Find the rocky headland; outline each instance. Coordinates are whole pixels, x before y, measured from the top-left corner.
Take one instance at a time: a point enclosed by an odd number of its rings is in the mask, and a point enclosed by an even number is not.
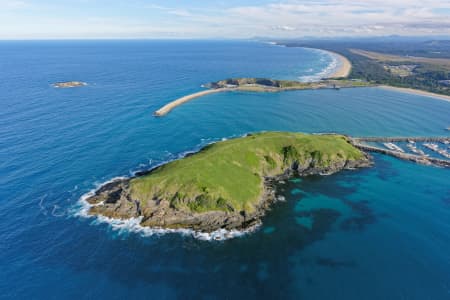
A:
[[[179,160],[173,161],[149,171],[138,174],[132,178],[115,180],[104,185],[86,200],[90,205],[89,214],[121,219],[141,218],[141,226],[170,229],[189,229],[202,232],[212,232],[219,229],[242,230],[259,223],[272,204],[277,201],[276,192],[276,185],[278,181],[297,176],[320,175],[327,175],[346,169],[352,169],[371,166],[370,157],[353,146],[346,137],[335,135],[308,135],[296,133],[276,132],[265,132],[209,145],[198,152]]]

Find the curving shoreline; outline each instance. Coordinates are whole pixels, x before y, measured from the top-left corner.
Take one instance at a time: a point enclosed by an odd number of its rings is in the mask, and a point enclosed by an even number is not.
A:
[[[332,51],[321,49],[316,49],[325,52],[334,57],[338,62],[337,68],[325,78],[319,81],[305,83],[307,82],[296,82],[298,85],[281,87],[256,84],[251,84],[231,86],[227,85],[213,88],[187,95],[170,102],[157,110],[152,114],[156,117],[162,117],[178,106],[197,98],[221,92],[238,91],[265,92],[276,92],[292,90],[300,90],[332,88],[367,87],[376,85],[368,83],[361,84],[361,82],[345,80],[350,74],[352,69],[352,64],[346,57],[338,53]],[[450,102],[450,96],[444,95],[409,88],[405,88],[382,85],[379,88],[429,97]],[[283,82],[282,80],[278,80],[279,82]],[[274,80],[266,79],[270,81]]]
[[[321,50],[328,53],[337,59],[339,64],[337,69],[336,69],[326,78],[347,78],[350,74],[352,69],[352,65],[350,61],[344,56],[335,52],[329,51],[330,50],[325,50],[319,49]]]
[[[187,95],[170,102],[157,110],[152,114],[156,117],[161,117],[167,114],[176,107],[181,105],[194,99],[208,95],[217,93],[222,92],[226,92],[235,90],[248,91],[257,91],[255,92],[269,91],[274,92],[288,90],[325,88],[316,86],[297,88],[277,88],[255,85],[250,85],[246,86],[224,87],[206,90]],[[329,75],[323,79],[340,78],[344,78],[348,77],[351,71],[352,67],[351,63],[347,58],[340,54],[328,50],[318,49],[321,51],[325,52],[334,57],[338,61],[338,65],[336,69]],[[311,82],[317,84],[321,81]]]

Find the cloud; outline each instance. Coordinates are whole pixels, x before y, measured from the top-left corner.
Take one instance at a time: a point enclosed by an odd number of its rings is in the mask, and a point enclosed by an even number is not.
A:
[[[227,38],[243,38],[257,36],[288,37],[315,36],[386,35],[394,34],[405,35],[420,35],[437,34],[450,35],[450,1],[446,0],[298,0],[275,0],[258,4],[253,1],[248,4],[247,0],[237,1],[203,1],[179,2],[155,0],[132,0],[124,2],[101,0],[97,0],[95,5],[86,0],[60,0],[57,5],[52,5],[50,0],[0,0],[0,38],[21,37],[71,37],[75,38],[92,37],[181,37],[206,38],[210,37]],[[74,1],[79,4],[83,1],[82,9],[72,9]],[[32,10],[23,13],[24,7],[32,7]]]
[[[292,31],[296,30],[296,28],[291,26],[283,25],[278,25],[276,26],[272,26],[272,30],[287,31]]]
[[[29,4],[23,1],[17,0],[0,0],[0,9],[8,9],[6,10],[15,9],[19,9],[24,8],[29,6]]]
[[[195,15],[189,11],[190,10],[171,7],[163,6],[155,4],[148,4],[144,6],[144,7],[148,9],[152,9],[159,10],[165,13],[176,16],[183,17],[191,17]]]
[[[191,17],[195,15],[186,10],[182,9],[174,9],[172,10],[171,10],[166,11],[170,14],[181,17]]]
[[[372,35],[389,34],[420,34],[427,33],[431,27],[437,32],[444,34],[450,34],[450,13],[448,14],[449,18],[445,19],[436,13],[436,8],[441,6],[441,11],[445,10],[442,1],[430,0],[399,0],[393,1],[383,0],[361,1],[337,0],[326,1],[322,0],[314,0],[310,1],[293,1],[270,3],[265,5],[241,6],[230,8],[229,13],[235,17],[245,19],[254,24],[258,24],[262,27],[266,26],[282,32],[284,27],[278,24],[289,23],[289,30],[284,30],[291,36],[300,35],[305,32],[334,35],[367,33]],[[450,2],[445,6],[450,7]]]

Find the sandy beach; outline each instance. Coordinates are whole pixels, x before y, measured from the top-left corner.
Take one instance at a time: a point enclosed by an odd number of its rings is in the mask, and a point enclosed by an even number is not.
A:
[[[336,57],[339,62],[339,66],[338,67],[333,73],[328,76],[328,78],[339,78],[348,77],[350,74],[352,67],[351,62],[344,56],[340,54],[330,51],[326,50],[322,50],[329,53],[333,56]]]
[[[430,92],[415,89],[409,88],[404,88],[389,86],[382,85],[382,86],[377,87],[383,89],[396,91],[406,93],[424,96],[433,98],[450,102],[450,96],[438,94]]]

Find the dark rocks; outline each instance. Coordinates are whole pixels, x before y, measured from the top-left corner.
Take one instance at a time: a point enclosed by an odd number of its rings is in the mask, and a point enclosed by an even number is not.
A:
[[[130,197],[129,179],[120,179],[107,183],[98,189],[93,196],[89,197],[86,201],[92,205],[89,211],[90,215],[101,215],[112,218],[124,219],[142,217],[141,225],[144,226],[171,229],[190,229],[202,232],[212,232],[219,229],[236,230],[245,229],[260,223],[261,219],[270,208],[273,203],[285,200],[276,196],[275,186],[279,182],[295,176],[324,175],[332,174],[344,169],[353,169],[371,166],[370,157],[366,155],[364,159],[356,161],[337,161],[325,167],[317,166],[313,158],[302,164],[295,162],[281,174],[277,176],[264,178],[264,193],[254,211],[235,211],[234,208],[227,211],[211,211],[199,213],[171,206],[169,199],[161,199],[155,198],[144,203]],[[140,176],[148,174],[150,172],[141,172]]]

